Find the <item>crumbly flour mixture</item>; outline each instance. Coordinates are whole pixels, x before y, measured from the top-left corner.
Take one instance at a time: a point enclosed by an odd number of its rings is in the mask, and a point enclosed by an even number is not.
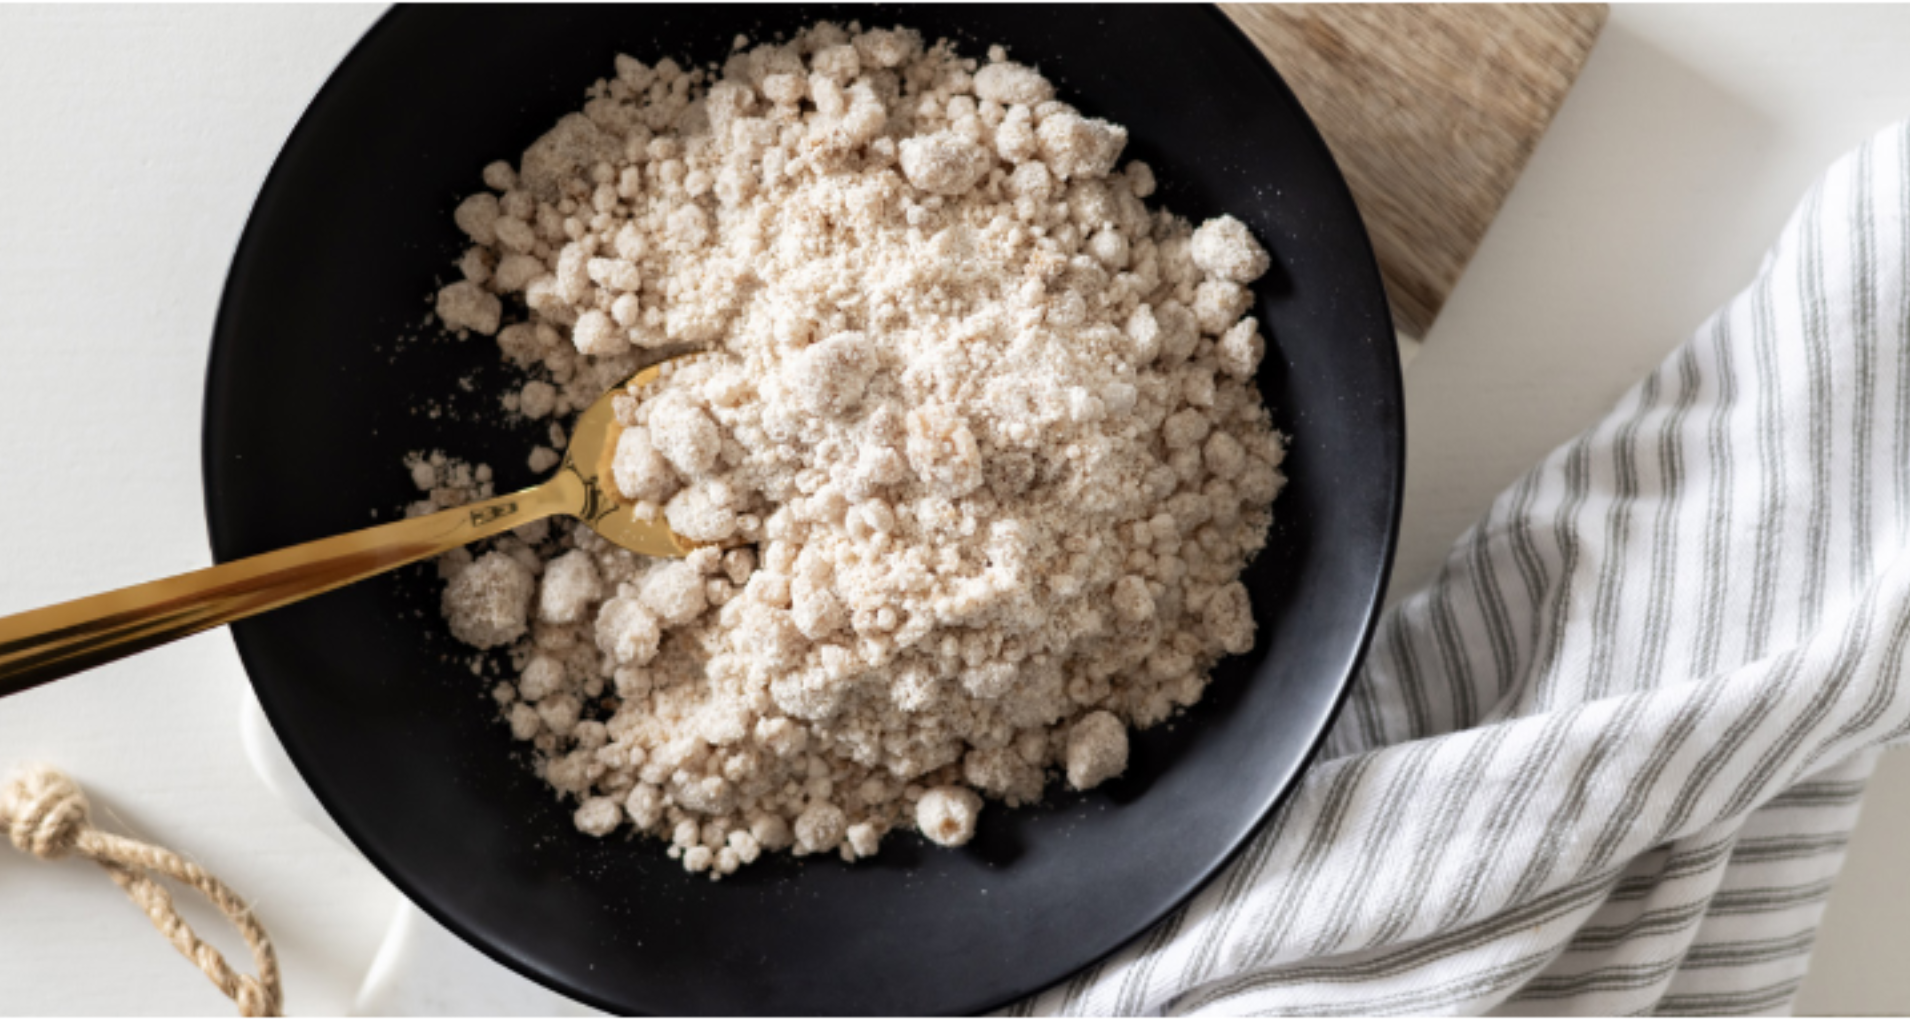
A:
[[[1284,448],[1251,380],[1263,350],[1247,287],[1270,263],[1242,223],[1225,216],[1198,227],[1144,204],[1156,184],[1146,164],[1120,161],[1127,132],[1058,101],[1052,83],[995,48],[980,62],[909,32],[819,25],[783,45],[738,45],[720,72],[628,59],[514,166],[494,163],[455,218],[474,243],[436,305],[448,328],[489,336],[534,378],[503,401],[511,413],[559,422],[629,374],[645,349],[688,343],[716,353],[680,365],[643,398],[619,397],[615,482],[641,515],[662,515],[679,534],[716,544],[682,561],[649,561],[610,546],[581,525],[540,526],[445,563],[444,613],[462,642],[509,651],[518,678],[494,690],[513,733],[536,748],[542,777],[576,804],[576,826],[599,837],[626,827],[665,837],[688,870],[723,875],[771,850],[867,857],[897,828],[952,847],[970,840],[985,799],[1035,801],[1052,774],[1085,790],[1126,768],[1129,727],[1150,727],[1198,700],[1216,659],[1251,647],[1255,627],[1239,572],[1265,541]],[[488,473],[438,456],[411,461],[424,512],[487,493]],[[531,464],[550,468],[565,437],[557,426]]]

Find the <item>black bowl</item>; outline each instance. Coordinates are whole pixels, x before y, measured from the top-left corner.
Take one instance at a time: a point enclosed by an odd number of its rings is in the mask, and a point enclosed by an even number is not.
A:
[[[532,773],[435,612],[435,586],[418,567],[234,626],[235,639],[265,711],[304,778],[354,843],[426,912],[498,960],[569,995],[609,1010],[668,1013],[936,1013],[986,1010],[1045,987],[1139,934],[1218,872],[1290,790],[1331,720],[1369,639],[1393,553],[1403,468],[1401,386],[1387,304],[1358,212],[1324,144],[1289,91],[1240,32],[1212,8],[999,7],[894,9],[611,7],[407,9],[386,16],[342,63],[294,130],[260,194],[226,284],[207,380],[204,468],[212,547],[222,561],[363,526],[412,497],[400,456],[429,447],[496,464],[502,485],[528,484],[529,432],[481,419],[507,377],[490,342],[401,341],[422,331],[428,296],[462,247],[449,213],[491,159],[512,158],[611,71],[613,54],[720,60],[739,31],[762,39],[823,17],[909,24],[978,53],[996,41],[1056,79],[1067,101],[1130,127],[1129,154],[1157,168],[1162,202],[1195,221],[1227,210],[1247,222],[1275,255],[1275,268],[1255,289],[1271,348],[1258,381],[1292,447],[1270,544],[1247,574],[1261,633],[1254,652],[1223,663],[1203,703],[1137,739],[1129,774],[1089,795],[1057,795],[1038,809],[988,811],[976,842],[954,853],[895,837],[872,862],[767,860],[719,884],[684,873],[657,842],[586,838]]]

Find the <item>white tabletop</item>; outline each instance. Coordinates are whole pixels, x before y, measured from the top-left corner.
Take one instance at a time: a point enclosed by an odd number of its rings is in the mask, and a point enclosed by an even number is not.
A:
[[[200,400],[208,337],[229,259],[258,186],[305,104],[378,11],[368,7],[72,8],[0,7],[0,492],[0,614],[209,564],[199,477]],[[1828,161],[1910,109],[1910,8],[1617,8],[1584,73],[1407,376],[1411,464],[1396,592],[1425,581],[1451,542],[1505,484],[1590,421],[1745,282],[1801,192]],[[245,762],[237,724],[246,682],[228,636],[218,631],[0,703],[0,772],[32,760],[54,761],[85,783],[107,825],[181,849],[252,898],[280,948],[293,1013],[348,1011],[399,900],[369,864],[301,820],[266,791]],[[215,1013],[227,1006],[92,866],[33,862],[0,845],[0,1010],[7,1013]],[[1804,1011],[1910,1011],[1910,980],[1891,921],[1910,904],[1910,874],[1891,866],[1910,824],[1909,757],[1887,760],[1832,904],[1801,1004]],[[245,952],[208,911],[180,897],[194,926],[239,960]]]

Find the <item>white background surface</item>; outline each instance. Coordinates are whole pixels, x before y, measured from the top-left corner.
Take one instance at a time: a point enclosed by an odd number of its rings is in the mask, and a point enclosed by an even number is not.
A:
[[[199,410],[208,338],[227,264],[260,181],[307,101],[378,11],[372,8],[0,8],[0,565],[0,614],[209,564],[199,479]],[[1454,537],[1521,471],[1592,420],[1746,281],[1803,189],[1830,160],[1910,109],[1910,9],[1617,8],[1582,77],[1407,376],[1411,460],[1397,592],[1425,581]],[[0,703],[0,772],[42,758],[62,765],[87,786],[106,825],[183,850],[252,898],[280,948],[293,1013],[348,1010],[398,899],[370,865],[302,822],[271,797],[246,766],[236,725],[246,682],[228,636],[218,631]],[[227,1006],[92,866],[34,862],[0,845],[0,1010],[9,1013],[224,1013]],[[1885,758],[1799,1002],[1803,1012],[1910,1012],[1910,981],[1898,920],[1910,906],[1910,870],[1898,868],[1910,830],[1910,755]],[[197,928],[240,960],[244,951],[208,912],[186,903]]]

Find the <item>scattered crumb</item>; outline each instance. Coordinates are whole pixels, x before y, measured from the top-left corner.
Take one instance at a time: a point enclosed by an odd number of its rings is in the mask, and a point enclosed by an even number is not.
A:
[[[1066,749],[1066,773],[1069,784],[1079,790],[1091,789],[1125,771],[1128,759],[1128,739],[1125,725],[1110,712],[1095,711],[1081,718],[1069,731]]]
[[[541,475],[547,473],[562,462],[562,456],[548,447],[539,445],[533,447],[527,459],[527,465],[533,473]]]
[[[443,595],[443,611],[455,637],[477,648],[488,649],[514,641],[526,632],[529,603],[536,586],[530,571],[512,557],[499,552],[489,552],[451,579]]]
[[[960,847],[972,839],[982,804],[981,798],[969,788],[958,786],[940,786],[925,792],[916,803],[913,819],[919,831],[931,841],[946,847]]]

